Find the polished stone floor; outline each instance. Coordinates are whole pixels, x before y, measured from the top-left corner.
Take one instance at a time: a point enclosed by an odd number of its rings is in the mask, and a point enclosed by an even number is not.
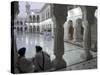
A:
[[[43,34],[29,33],[18,33],[17,31],[16,35],[17,49],[20,49],[22,47],[26,47],[27,51],[26,49],[26,56],[25,54],[26,58],[30,58],[34,57],[36,52],[35,51],[35,46],[38,45],[42,46],[43,50],[46,51],[50,56],[52,61],[55,57],[53,52],[55,51],[53,51],[54,45],[54,39],[50,36],[46,35],[48,34]],[[69,66],[80,62],[85,61],[85,52],[83,48],[77,46],[64,42],[64,53],[63,57],[67,64]],[[93,52],[91,52],[93,56],[93,57],[97,57],[97,54]]]

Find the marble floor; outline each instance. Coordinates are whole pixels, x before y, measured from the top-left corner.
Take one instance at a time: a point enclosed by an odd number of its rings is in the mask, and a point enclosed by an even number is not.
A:
[[[16,33],[16,39],[17,45],[17,49],[20,49],[22,47],[26,47],[26,56],[25,54],[26,58],[30,58],[34,57],[36,52],[35,51],[35,46],[38,45],[42,46],[43,50],[46,51],[50,56],[52,61],[55,57],[53,52],[55,51],[53,51],[54,45],[54,39],[50,36],[45,35],[47,34],[41,34],[27,33]],[[79,63],[80,62],[85,61],[85,52],[83,48],[79,47],[69,43],[65,42],[64,43],[64,53],[63,57],[67,64],[67,66],[68,66]],[[94,58],[97,57],[97,53],[95,53],[91,51],[92,54]]]
[[[68,70],[66,71],[71,70],[82,70],[93,69],[97,69],[97,58],[93,58],[93,59],[86,61],[80,62],[76,64],[68,66],[67,68],[60,69],[60,71],[63,71]]]

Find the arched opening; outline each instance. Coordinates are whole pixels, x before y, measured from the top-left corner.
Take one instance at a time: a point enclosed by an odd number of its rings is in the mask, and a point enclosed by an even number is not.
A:
[[[35,17],[35,23],[37,23],[37,14]]]
[[[17,25],[19,25],[19,21],[17,21]]]
[[[25,31],[27,31],[27,27],[25,27]]]
[[[13,28],[16,30],[16,27]]]
[[[36,30],[36,27],[34,25],[33,27],[33,32],[37,31]]]
[[[48,31],[51,32],[52,28],[51,29],[51,24],[49,24],[49,27]]]
[[[41,27],[37,26],[37,32],[40,32],[40,28]]]
[[[23,31],[23,27],[21,27],[20,29],[21,33]]]
[[[19,31],[19,27],[17,27],[17,31]]]
[[[29,19],[31,23],[32,21],[32,16],[30,14]]]
[[[68,22],[70,26],[69,27],[69,32],[68,30],[69,35],[69,39],[72,40],[73,40],[73,32],[74,34],[73,22],[71,20]]]
[[[23,25],[23,23],[24,22],[20,21],[20,25]]]
[[[29,29],[30,32],[32,32],[32,26],[30,26]]]
[[[33,24],[35,21],[35,15],[33,15]]]
[[[41,22],[40,21],[40,18],[38,14],[37,16],[37,23]]]

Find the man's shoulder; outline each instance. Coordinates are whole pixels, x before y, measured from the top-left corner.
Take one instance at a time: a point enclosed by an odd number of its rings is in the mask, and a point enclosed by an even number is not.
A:
[[[37,52],[39,53],[36,53],[35,57],[41,57],[42,56],[42,52]]]

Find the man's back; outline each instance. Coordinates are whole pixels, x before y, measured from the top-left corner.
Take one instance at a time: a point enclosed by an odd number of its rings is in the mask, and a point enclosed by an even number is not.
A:
[[[32,62],[27,60],[25,57],[22,57],[18,59],[18,68],[20,71],[21,72],[25,73],[32,72],[33,71]]]
[[[45,71],[51,68],[52,66],[50,58],[50,56],[46,53],[42,51],[40,52],[38,52],[35,57],[34,63],[36,68],[38,71],[42,71],[45,70]]]

